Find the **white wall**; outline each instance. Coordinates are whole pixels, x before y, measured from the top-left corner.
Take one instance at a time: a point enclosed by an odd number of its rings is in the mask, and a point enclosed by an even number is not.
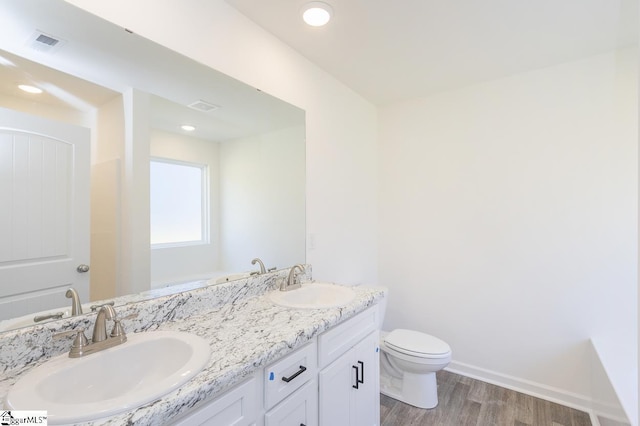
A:
[[[96,110],[92,144],[91,191],[91,291],[90,300],[105,300],[116,296],[117,289],[121,287],[121,259],[120,255],[121,245],[121,197],[122,167],[124,155],[124,108],[122,96],[118,96]]]
[[[176,2],[172,0],[117,0],[97,2],[92,0],[71,0],[70,2],[253,86],[304,109],[306,113],[306,175],[307,231],[315,235],[315,249],[307,251],[307,262],[313,264],[314,276],[321,279],[352,283],[377,281],[377,189],[376,108],[348,88],[266,32],[221,0],[202,1],[190,0]]]
[[[455,369],[578,405],[590,404],[590,336],[594,340],[626,409],[635,418],[637,403],[636,285],[637,279],[637,51],[627,50],[523,74],[385,107],[380,113],[380,281],[391,288],[385,328],[410,327],[439,336],[452,346]]]
[[[121,233],[120,237],[121,245],[121,259],[120,266],[121,278],[117,291],[118,295],[137,293],[150,289],[150,222],[149,166],[150,138],[149,133],[150,101],[150,94],[131,88],[123,93],[124,117],[124,135],[123,154],[121,172],[122,191],[120,217]]]
[[[636,94],[626,78],[614,79],[617,58],[604,57],[521,75],[387,108],[381,112],[381,146],[377,151],[376,108],[221,1],[126,0],[70,0],[77,5],[304,109],[307,117],[307,232],[315,236],[315,249],[307,249],[307,261],[313,265],[314,277],[352,283],[378,281],[377,262],[380,247],[380,282],[392,287],[387,326],[405,325],[433,333],[450,342],[457,362],[495,372],[503,379],[528,380],[582,396],[588,393],[588,337],[620,329],[621,334],[604,344],[623,357],[617,371],[636,377],[628,361],[637,350],[635,328],[627,325],[636,312],[630,301],[635,300],[635,230],[636,144],[632,137],[613,137],[614,113],[628,110],[620,102],[622,95]],[[380,243],[378,238],[377,159],[380,158]],[[625,404],[633,410],[631,395],[624,393]]]
[[[267,269],[275,267],[282,268],[304,262],[305,242],[305,132],[303,126],[297,126],[239,139],[226,141],[220,145],[220,217],[221,269],[228,271],[245,271],[255,269],[249,262],[257,256],[264,262]]]
[[[166,248],[151,248],[151,278],[152,288],[164,284],[205,278],[213,276],[213,272],[219,270],[219,231],[218,227],[219,217],[219,143],[182,135],[170,133],[155,129],[151,129],[150,156],[155,157],[166,158],[208,166],[209,175],[210,205],[210,234],[209,243],[205,244]]]
[[[66,108],[62,106],[53,106],[43,103],[31,101],[25,99],[12,96],[5,94],[0,94],[0,106],[18,111],[58,121],[85,127],[91,127],[91,113],[83,113],[77,110],[70,108]]]

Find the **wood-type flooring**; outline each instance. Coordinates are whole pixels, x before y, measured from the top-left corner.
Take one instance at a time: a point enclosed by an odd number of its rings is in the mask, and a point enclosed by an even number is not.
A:
[[[421,409],[400,402],[381,394],[381,426],[407,426],[411,425],[430,426],[591,426],[590,417],[587,413],[501,387],[445,371],[437,372],[439,405],[435,408],[430,410]]]

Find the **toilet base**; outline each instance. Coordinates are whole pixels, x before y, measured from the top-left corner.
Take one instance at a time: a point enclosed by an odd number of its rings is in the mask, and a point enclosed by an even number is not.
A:
[[[389,397],[419,408],[428,409],[435,408],[438,404],[437,388],[436,373],[416,374],[404,372],[402,379],[389,375],[381,369],[380,374],[380,392]]]

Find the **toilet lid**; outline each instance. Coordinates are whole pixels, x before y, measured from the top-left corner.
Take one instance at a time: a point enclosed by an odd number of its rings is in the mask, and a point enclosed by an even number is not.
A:
[[[384,340],[386,345],[392,349],[411,355],[418,356],[441,356],[449,353],[450,349],[449,345],[443,341],[437,338],[427,334],[411,330],[397,329],[388,334]]]

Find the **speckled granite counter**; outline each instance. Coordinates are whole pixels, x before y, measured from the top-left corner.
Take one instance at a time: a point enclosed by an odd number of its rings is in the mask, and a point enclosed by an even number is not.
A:
[[[199,402],[217,396],[257,370],[301,346],[320,333],[377,303],[383,296],[383,291],[377,288],[353,287],[357,297],[345,307],[317,310],[302,310],[286,308],[272,304],[265,292],[274,290],[286,274],[273,273],[268,277],[247,279],[137,304],[126,305],[116,309],[121,319],[134,314],[138,317],[123,321],[127,331],[175,330],[188,332],[201,336],[210,342],[212,354],[208,365],[188,383],[159,399],[133,411],[85,424],[98,425],[148,424],[161,425],[185,413]],[[68,350],[71,341],[52,342],[51,334],[83,323],[90,330],[94,319],[90,316],[80,320],[80,324],[68,324],[64,321],[56,322],[0,336],[0,344],[9,351],[0,356],[2,375],[0,382],[0,396],[3,400],[11,385],[30,369],[44,362],[50,357]]]

